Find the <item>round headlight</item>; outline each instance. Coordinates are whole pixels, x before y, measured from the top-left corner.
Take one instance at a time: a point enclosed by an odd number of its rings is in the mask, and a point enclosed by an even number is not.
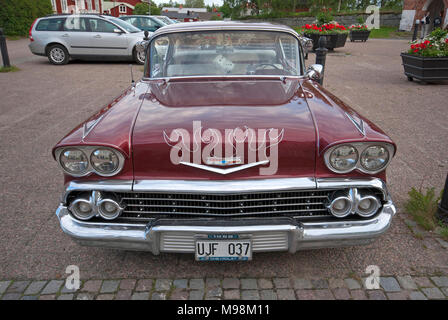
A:
[[[332,151],[329,158],[329,162],[332,168],[336,170],[345,172],[349,171],[355,167],[358,160],[358,155],[357,151],[353,146],[349,145],[344,145],[336,148]]]
[[[84,152],[78,149],[66,149],[61,153],[60,158],[60,164],[68,173],[78,175],[80,175],[87,171],[88,165],[88,161],[87,157]]]
[[[118,168],[119,164],[119,159],[116,153],[110,149],[106,149],[100,148],[92,152],[90,159],[92,166],[97,173],[102,174],[110,174],[114,172]]]
[[[389,152],[385,147],[381,146],[371,146],[366,148],[362,153],[360,162],[363,168],[369,171],[378,171],[384,168],[387,164],[389,160]]]

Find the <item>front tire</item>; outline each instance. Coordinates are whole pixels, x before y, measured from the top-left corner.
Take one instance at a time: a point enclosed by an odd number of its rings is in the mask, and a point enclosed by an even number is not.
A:
[[[55,65],[64,65],[68,63],[70,57],[67,50],[64,46],[56,44],[56,45],[51,46],[47,51],[47,56],[49,60],[49,62]]]
[[[144,64],[145,60],[145,51],[140,51],[135,48],[134,47],[133,54],[133,59],[137,64],[142,65]]]

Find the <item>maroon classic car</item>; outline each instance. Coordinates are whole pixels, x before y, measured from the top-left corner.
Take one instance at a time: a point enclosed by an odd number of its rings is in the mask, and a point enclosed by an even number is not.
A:
[[[396,146],[384,132],[318,84],[322,66],[314,65],[305,70],[303,39],[291,28],[270,24],[227,22],[208,22],[167,26],[157,30],[144,47],[147,53],[143,79],[131,87],[107,106],[74,129],[53,148],[53,156],[64,171],[66,189],[56,213],[63,231],[81,244],[131,250],[145,250],[157,254],[161,252],[192,253],[199,260],[251,260],[253,252],[286,251],[293,253],[301,249],[346,246],[370,243],[387,230],[396,211],[386,186],[386,168],[395,154]]]

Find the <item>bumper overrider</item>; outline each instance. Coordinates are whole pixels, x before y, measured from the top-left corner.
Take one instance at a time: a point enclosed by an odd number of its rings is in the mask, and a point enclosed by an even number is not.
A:
[[[370,244],[389,228],[396,209],[384,182],[379,179],[328,179],[298,178],[296,179],[276,179],[232,181],[170,181],[166,180],[126,181],[72,182],[68,184],[61,203],[56,211],[62,230],[80,244],[85,245],[131,250],[148,251],[157,254],[165,252],[194,253],[196,238],[217,235],[235,235],[251,239],[253,252],[286,251],[293,253],[303,249],[324,248]],[[278,192],[304,189],[309,190],[375,190],[381,193],[381,206],[372,217],[360,219],[354,216],[336,219],[330,215],[328,221],[299,219],[285,216],[252,217],[243,219],[239,217],[231,218],[191,218],[187,219],[177,218],[157,218],[145,223],[125,223],[109,221],[83,221],[74,217],[69,210],[70,193],[75,192],[177,192],[217,193]]]

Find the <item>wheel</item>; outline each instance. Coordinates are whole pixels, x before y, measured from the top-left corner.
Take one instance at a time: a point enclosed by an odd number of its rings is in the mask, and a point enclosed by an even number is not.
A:
[[[55,65],[64,65],[68,63],[70,57],[67,50],[64,46],[57,44],[48,48],[47,52],[47,56],[49,60],[49,62]]]
[[[409,76],[407,77],[408,81],[412,81],[411,82],[413,81],[413,77]]]
[[[137,64],[142,65],[144,64],[145,60],[145,51],[140,51],[135,48],[134,47],[133,54],[133,59]]]

